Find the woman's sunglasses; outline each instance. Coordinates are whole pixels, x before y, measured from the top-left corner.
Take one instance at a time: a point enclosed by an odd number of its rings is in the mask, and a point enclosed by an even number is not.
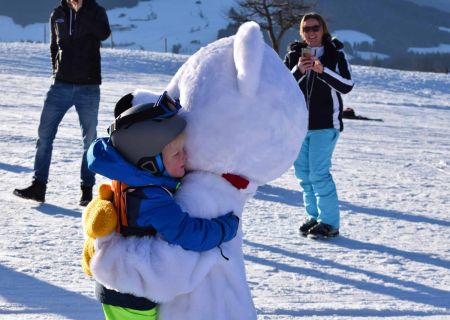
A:
[[[313,26],[309,26],[303,27],[303,31],[304,33],[315,32],[319,32],[321,27],[320,25],[315,25]]]

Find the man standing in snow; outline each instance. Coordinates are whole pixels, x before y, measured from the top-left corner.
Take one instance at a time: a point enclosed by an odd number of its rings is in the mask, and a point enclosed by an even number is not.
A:
[[[82,131],[83,145],[84,151],[81,164],[81,187],[82,193],[80,205],[86,206],[92,198],[92,189],[95,183],[95,174],[88,169],[86,159],[86,152],[92,141],[98,136],[96,131],[100,98],[101,70],[101,63],[100,50],[101,42],[107,39],[111,32],[105,9],[97,4],[95,0],[61,0],[61,4],[54,9],[50,17],[51,41],[50,47],[54,80],[47,93],[40,119],[34,166],[34,174],[31,186],[24,189],[15,189],[13,194],[26,199],[30,199],[44,203],[54,139],[59,125],[65,114],[71,107],[75,105]]]

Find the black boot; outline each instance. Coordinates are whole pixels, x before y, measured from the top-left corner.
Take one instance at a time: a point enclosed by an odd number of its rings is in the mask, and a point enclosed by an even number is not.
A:
[[[79,204],[81,206],[87,206],[92,199],[92,192],[93,188],[91,187],[81,186],[82,195]]]
[[[319,223],[309,230],[309,237],[313,239],[322,239],[331,237],[335,237],[339,235],[339,229],[331,227],[333,226],[321,222]]]
[[[314,219],[310,219],[305,222],[305,223],[300,226],[299,230],[302,236],[306,237],[308,234],[310,229],[319,223]]]
[[[41,182],[37,180],[34,180],[30,186],[26,188],[22,189],[14,189],[13,194],[22,198],[34,200],[40,202],[45,202],[46,184]]]

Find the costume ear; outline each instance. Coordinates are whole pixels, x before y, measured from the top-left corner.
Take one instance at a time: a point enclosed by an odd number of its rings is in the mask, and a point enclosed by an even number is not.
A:
[[[114,111],[114,117],[116,118],[123,112],[132,107],[133,95],[130,93],[124,96],[116,103]]]
[[[241,93],[246,96],[255,96],[260,82],[260,77],[264,52],[264,40],[259,25],[255,22],[251,21],[243,24],[239,27],[234,40],[234,59],[237,72],[237,77],[238,87]]]

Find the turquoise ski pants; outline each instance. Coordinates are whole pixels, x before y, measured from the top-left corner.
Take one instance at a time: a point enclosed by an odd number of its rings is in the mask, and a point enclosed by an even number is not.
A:
[[[303,198],[304,204],[308,217],[330,225],[335,228],[339,228],[340,222],[340,215],[336,187],[330,172],[332,155],[339,137],[339,130],[335,129],[322,129],[320,130],[309,130],[306,136],[297,159],[294,163],[295,175],[299,179],[300,185],[303,190]]]

